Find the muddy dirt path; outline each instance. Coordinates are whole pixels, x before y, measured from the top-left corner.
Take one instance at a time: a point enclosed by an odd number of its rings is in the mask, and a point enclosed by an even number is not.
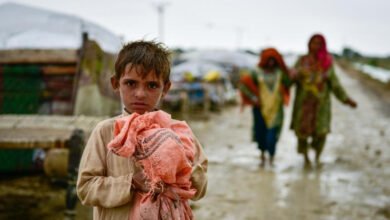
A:
[[[390,219],[390,118],[384,116],[381,100],[364,88],[359,81],[348,76],[341,69],[337,68],[338,76],[348,92],[358,103],[359,107],[354,110],[333,99],[332,106],[333,115],[332,132],[328,138],[322,158],[322,168],[314,168],[310,170],[303,170],[303,160],[296,152],[296,140],[294,135],[288,128],[292,109],[287,109],[284,127],[281,138],[278,144],[274,167],[259,168],[259,153],[255,144],[250,142],[251,112],[249,108],[240,114],[238,108],[228,109],[208,122],[190,122],[192,127],[204,146],[209,159],[209,186],[207,195],[204,199],[193,204],[197,219],[205,220],[220,219],[245,219],[262,220],[275,219],[279,220],[326,219]]]
[[[382,102],[374,93],[370,93],[361,83],[345,74],[338,68],[338,76],[348,92],[359,104],[358,109],[354,110],[340,104],[337,100],[333,100],[333,132],[329,135],[322,158],[323,164],[321,169],[304,170],[302,158],[296,153],[296,138],[288,128],[291,112],[290,108],[286,110],[285,126],[278,144],[274,167],[267,166],[263,168],[259,168],[259,154],[255,144],[250,141],[251,113],[249,108],[240,114],[238,107],[226,108],[222,113],[212,115],[208,121],[190,120],[189,123],[204,146],[209,159],[209,182],[207,195],[201,200],[192,204],[196,218],[200,220],[278,220],[357,219],[384,220],[390,218],[390,118],[385,116]],[[38,176],[20,178],[0,179],[0,219],[63,219],[65,190],[51,186],[46,178]],[[91,209],[78,205],[79,214],[76,219],[91,219]]]

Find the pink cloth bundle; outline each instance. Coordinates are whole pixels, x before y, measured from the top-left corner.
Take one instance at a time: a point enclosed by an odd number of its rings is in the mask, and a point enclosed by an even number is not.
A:
[[[188,125],[184,122],[172,120],[170,115],[162,111],[156,111],[140,115],[136,113],[117,119],[115,123],[114,133],[115,137],[108,145],[109,149],[116,154],[125,157],[129,157],[133,156],[143,167],[145,175],[149,181],[151,190],[149,193],[136,193],[134,205],[132,208],[130,219],[192,219],[192,213],[187,201],[195,195],[196,190],[191,187],[191,180],[192,165],[194,158],[194,142],[192,132]],[[159,185],[163,185],[163,192],[159,194],[156,201],[152,200],[153,192]]]

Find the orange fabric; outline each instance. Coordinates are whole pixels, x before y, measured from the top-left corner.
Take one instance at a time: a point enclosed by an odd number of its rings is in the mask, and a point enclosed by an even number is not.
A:
[[[264,49],[261,53],[260,60],[257,66],[263,69],[267,67],[266,66],[268,61],[268,59],[273,58],[275,59],[279,67],[284,73],[288,75],[288,71],[287,66],[286,66],[282,56],[281,55],[275,48],[266,48],[268,49]]]
[[[240,78],[240,83],[248,89],[251,93],[257,97],[258,97],[259,93],[258,87],[253,80],[250,74],[248,73],[244,73],[246,74],[242,74]],[[244,105],[258,105],[258,103],[254,103],[251,99],[242,92],[240,92],[241,98]]]
[[[183,219],[193,219],[192,212],[187,201],[195,195],[196,190],[191,187],[191,180],[192,165],[194,158],[194,143],[192,131],[186,123],[180,121],[172,120],[170,115],[162,111],[156,111],[141,115],[134,113],[129,116],[123,117],[116,120],[114,130],[115,138],[108,144],[108,148],[117,155],[125,157],[129,157],[133,156],[143,167],[145,175],[149,181],[151,192],[147,193],[136,192],[134,205],[130,213],[129,219],[170,219],[174,220]],[[159,194],[156,201],[153,201],[153,192],[156,187],[162,184],[164,192]]]
[[[288,106],[288,105],[290,101],[290,92],[289,88],[286,88],[288,87],[282,85],[281,88],[280,88],[283,100],[283,102],[284,106]]]

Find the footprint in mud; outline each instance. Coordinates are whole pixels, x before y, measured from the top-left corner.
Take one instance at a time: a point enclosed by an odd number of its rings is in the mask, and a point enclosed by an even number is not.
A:
[[[342,157],[337,157],[334,162],[340,164],[345,164],[349,162],[348,160]]]
[[[382,151],[380,150],[376,150],[375,152],[375,156],[380,157],[382,153]]]
[[[380,209],[376,212],[376,215],[384,216],[386,219],[390,219],[390,205],[385,207],[384,207]]]

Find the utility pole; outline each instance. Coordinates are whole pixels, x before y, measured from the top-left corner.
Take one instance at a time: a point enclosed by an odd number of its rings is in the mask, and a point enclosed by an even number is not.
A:
[[[167,2],[157,2],[155,6],[157,10],[158,14],[158,37],[161,42],[164,42],[164,17],[165,7],[169,5],[169,3]]]
[[[242,45],[243,31],[245,30],[241,27],[239,26],[235,28],[236,38],[236,44],[237,50],[240,50]]]

